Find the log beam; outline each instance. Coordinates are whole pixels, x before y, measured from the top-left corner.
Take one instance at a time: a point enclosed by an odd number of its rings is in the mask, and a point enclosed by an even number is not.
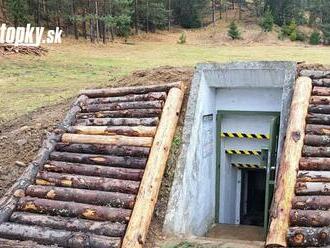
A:
[[[317,86],[330,87],[330,78],[322,78],[320,79],[314,79],[313,82],[313,86]]]
[[[304,143],[307,145],[312,146],[330,146],[330,136],[324,135],[313,135],[307,134],[305,137]]]
[[[160,101],[155,101],[135,102],[120,102],[116,103],[100,104],[93,104],[87,105],[82,108],[83,112],[89,112],[110,111],[118,110],[139,109],[160,109],[163,107],[164,101]]]
[[[297,181],[300,182],[330,182],[330,171],[304,171],[300,170],[297,175]]]
[[[156,132],[156,127],[136,126],[83,126],[72,126],[68,128],[68,132],[78,134],[99,135],[124,135],[129,136],[148,137],[154,137],[154,136]]]
[[[297,79],[294,89],[294,92],[290,110],[290,113],[284,146],[281,157],[277,180],[277,185],[274,196],[274,199],[270,216],[270,226],[266,242],[267,247],[279,246],[286,247],[287,245],[286,238],[289,225],[289,218],[291,207],[291,203],[294,196],[296,177],[302,150],[306,124],[305,120],[307,115],[310,96],[311,95],[312,85],[311,79],[306,77],[301,77]]]
[[[326,114],[312,113],[311,113],[307,115],[307,123],[310,124],[322,124],[329,125],[330,123],[330,115]]]
[[[157,126],[159,122],[159,118],[157,117],[151,117],[149,118],[97,118],[81,119],[76,122],[76,125],[89,126],[140,126]]]
[[[145,171],[137,197],[135,206],[124,238],[122,248],[139,248],[143,246],[145,242],[151,220],[156,203],[167,160],[176,128],[182,103],[183,102],[184,92],[178,88],[174,88],[169,91],[160,122],[154,141],[146,167]]]
[[[313,247],[326,246],[330,244],[330,228],[328,227],[319,228],[307,227],[290,227],[289,230],[287,239],[288,241],[288,246],[291,247]]]
[[[329,210],[330,208],[330,196],[315,196],[311,195],[313,196],[296,196],[293,198],[292,207],[293,209],[310,210]]]
[[[293,226],[318,227],[329,226],[330,224],[330,213],[329,211],[315,210],[300,210],[294,209],[296,210],[291,210],[290,215],[290,225]]]
[[[51,216],[42,214],[38,214],[25,212],[15,212],[10,216],[10,221],[21,224],[34,226],[34,225],[38,226],[77,232],[87,232],[99,235],[105,236],[116,237],[120,237],[124,235],[126,229],[126,225],[121,223],[112,222],[106,221],[94,221],[84,219],[72,218],[57,216]]]
[[[329,171],[330,169],[330,158],[313,157],[309,158],[308,157],[304,157],[300,159],[300,164],[299,169],[302,170],[324,170]]]
[[[306,132],[307,134],[318,135],[330,135],[330,129],[329,125],[317,125],[309,124],[307,125],[306,126]]]
[[[308,146],[304,146],[303,149],[303,156],[310,157],[330,157],[330,147],[320,147]],[[306,158],[307,160],[310,158]]]
[[[330,183],[326,182],[297,182],[296,184],[295,191],[296,195],[330,195]]]
[[[108,145],[129,146],[134,146],[151,147],[152,145],[153,138],[151,137],[134,137],[119,135],[110,136],[96,135],[71,134],[66,133],[62,135],[62,142],[67,143],[89,144],[99,144]]]
[[[330,88],[328,87],[326,87],[314,86],[312,92],[313,95],[322,96],[330,96]]]
[[[87,113],[78,113],[77,116],[78,119],[99,118],[123,118],[127,117],[132,118],[137,118],[156,117],[160,117],[162,111],[163,110],[159,108],[157,109],[132,109],[112,111],[103,111]]]
[[[312,104],[327,105],[330,103],[330,96],[312,96],[311,99],[310,103]]]

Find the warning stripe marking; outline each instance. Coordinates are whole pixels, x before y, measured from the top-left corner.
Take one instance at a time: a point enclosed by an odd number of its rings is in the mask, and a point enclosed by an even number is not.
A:
[[[233,154],[242,155],[261,155],[261,151],[253,150],[237,150],[229,149],[231,150],[226,150],[224,151],[228,154],[235,155]]]
[[[232,166],[237,168],[240,169],[265,169],[265,167],[260,165],[255,164],[251,164],[235,163],[231,163]]]
[[[268,134],[254,134],[238,132],[222,132],[221,135],[222,138],[240,138],[257,139],[270,139],[270,135]]]

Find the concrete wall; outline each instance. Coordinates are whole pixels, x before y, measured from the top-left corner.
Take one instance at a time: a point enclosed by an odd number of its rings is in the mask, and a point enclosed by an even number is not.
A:
[[[236,110],[259,110],[261,106],[270,106],[269,110],[281,110],[281,128],[280,147],[283,142],[283,136],[285,131],[289,105],[292,93],[292,84],[295,78],[295,63],[287,62],[241,62],[226,64],[202,64],[197,66],[193,80],[187,107],[183,132],[181,153],[178,160],[163,230],[168,233],[190,235],[204,235],[212,223],[216,222],[215,217],[216,151],[216,112],[226,106],[227,111],[240,108]],[[259,98],[264,99],[264,103],[260,104],[252,102]],[[243,95],[238,98],[233,96],[238,93]],[[269,88],[274,89],[269,92]],[[246,96],[250,96],[249,101]],[[279,102],[276,106],[275,102]]]

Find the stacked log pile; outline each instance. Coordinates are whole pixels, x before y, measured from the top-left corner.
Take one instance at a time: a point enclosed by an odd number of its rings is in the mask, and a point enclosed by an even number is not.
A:
[[[145,210],[152,213],[154,205],[143,205],[146,200],[140,191],[152,184],[148,191],[157,196],[164,166],[172,140],[183,98],[183,85],[178,83],[164,85],[93,90],[84,91],[72,107],[63,123],[59,127],[49,145],[46,153],[41,149],[42,159],[32,163],[22,177],[22,182],[16,183],[0,202],[0,237],[10,240],[31,240],[40,244],[49,245],[55,244],[64,247],[121,247],[124,236],[134,208],[138,196]],[[164,141],[157,136],[164,135],[164,129],[169,138],[161,137]],[[148,179],[152,175],[159,176],[153,181]],[[147,230],[150,223],[142,227]],[[154,157],[161,158],[155,162]],[[162,146],[165,141],[166,149]],[[163,149],[158,151],[159,145]]]
[[[330,104],[330,71],[322,71],[302,70],[301,75],[311,77],[313,86],[306,122],[306,126],[304,144],[300,161],[295,190],[295,195],[292,202],[292,208],[290,212],[290,225],[287,237],[288,246],[305,247],[311,247],[330,246]]]
[[[38,56],[45,55],[48,51],[46,48],[33,46],[23,46],[21,45],[17,46],[13,45],[3,44],[4,45],[0,45],[0,54],[5,55],[17,54],[34,55]]]

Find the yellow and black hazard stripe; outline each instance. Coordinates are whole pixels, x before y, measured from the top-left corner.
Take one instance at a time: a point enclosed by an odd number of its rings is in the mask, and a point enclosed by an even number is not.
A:
[[[235,154],[240,155],[261,155],[261,151],[253,150],[240,150],[228,149],[230,150],[225,150],[226,153],[232,155],[237,155]]]
[[[232,166],[237,168],[240,169],[265,169],[266,167],[259,165],[255,164],[251,164],[235,163],[231,163]]]
[[[270,139],[270,135],[268,134],[253,134],[249,133],[235,132],[222,132],[221,135],[222,138],[240,138],[257,139]]]

